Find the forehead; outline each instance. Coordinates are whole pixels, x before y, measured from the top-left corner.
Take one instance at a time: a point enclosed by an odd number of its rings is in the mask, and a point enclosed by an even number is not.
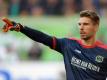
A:
[[[77,22],[80,23],[92,23],[92,20],[90,18],[86,17],[80,17],[79,21]]]

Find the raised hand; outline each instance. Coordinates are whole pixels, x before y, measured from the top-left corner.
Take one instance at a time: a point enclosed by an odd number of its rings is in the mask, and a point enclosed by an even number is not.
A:
[[[19,23],[17,23],[6,18],[4,18],[1,20],[5,22],[5,24],[2,29],[3,29],[3,32],[8,32],[9,30],[14,31],[20,31],[22,27],[23,29],[23,26]]]

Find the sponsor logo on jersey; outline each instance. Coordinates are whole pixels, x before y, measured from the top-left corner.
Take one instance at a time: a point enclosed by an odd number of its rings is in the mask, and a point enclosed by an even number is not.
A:
[[[73,56],[71,60],[71,64],[77,67],[81,68],[85,70],[88,69],[98,72],[100,71],[100,67],[91,63],[87,62],[77,58],[74,56]]]

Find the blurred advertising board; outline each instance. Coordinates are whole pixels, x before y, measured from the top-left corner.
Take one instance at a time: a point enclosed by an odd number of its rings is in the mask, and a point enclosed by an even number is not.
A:
[[[44,63],[40,62],[31,62],[27,63],[23,62],[22,63],[10,64],[1,64],[0,67],[1,65],[0,70],[0,80],[62,80],[63,73],[64,75],[65,73],[63,63],[59,63],[59,62],[57,63],[53,62],[55,63],[50,62],[46,63],[48,62]]]

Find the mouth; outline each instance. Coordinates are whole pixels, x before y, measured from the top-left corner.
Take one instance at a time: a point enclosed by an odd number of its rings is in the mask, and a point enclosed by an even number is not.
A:
[[[87,34],[83,31],[80,31],[81,36],[82,35]]]
[[[80,33],[80,35],[87,35],[84,33]]]
[[[80,36],[83,37],[81,38],[86,37],[86,32],[82,31],[80,31]]]

